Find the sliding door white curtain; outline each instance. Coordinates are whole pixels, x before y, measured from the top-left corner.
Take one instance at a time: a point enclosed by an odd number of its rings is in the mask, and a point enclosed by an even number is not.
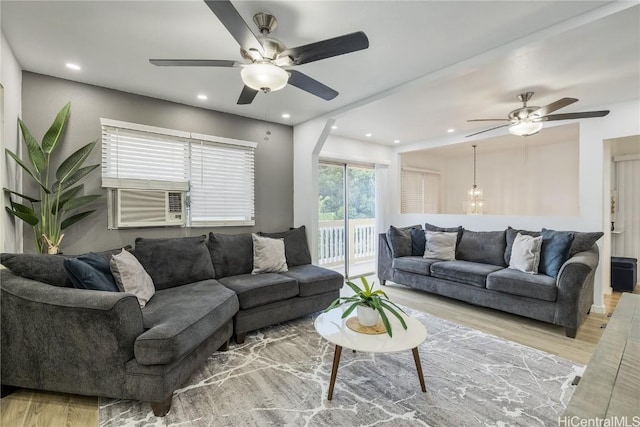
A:
[[[640,159],[631,159],[627,160],[616,161],[616,183],[617,195],[615,219],[615,228],[623,232],[614,236],[613,242],[612,255],[635,258],[640,258]]]

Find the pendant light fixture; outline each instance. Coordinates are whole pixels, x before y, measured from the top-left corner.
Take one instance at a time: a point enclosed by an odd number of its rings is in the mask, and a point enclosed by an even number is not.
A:
[[[473,148],[474,152],[473,157],[473,185],[467,193],[467,197],[463,204],[466,214],[471,215],[479,215],[483,214],[483,210],[485,206],[483,199],[483,190],[477,185],[476,180],[476,146],[474,143]]]

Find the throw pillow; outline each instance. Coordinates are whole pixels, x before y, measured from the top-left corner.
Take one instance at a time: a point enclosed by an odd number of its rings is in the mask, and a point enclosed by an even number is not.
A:
[[[550,230],[542,228],[542,245],[539,272],[547,275],[551,277],[556,278],[562,266],[568,258],[569,252],[574,236],[574,232],[558,231]]]
[[[421,256],[424,254],[426,246],[426,240],[425,231],[420,228],[414,228],[416,229],[411,229],[410,233],[412,246],[412,256]]]
[[[574,232],[574,239],[572,243],[571,247],[569,251],[569,258],[580,252],[587,251],[591,249],[591,247],[605,234],[602,232]]]
[[[393,258],[408,256],[412,256],[412,250],[411,229],[422,229],[421,225],[416,225],[414,226],[399,228],[394,226],[390,226],[387,235]]]
[[[95,253],[91,253],[75,258],[65,259],[63,263],[69,277],[75,288],[83,289],[118,292],[118,288],[110,269],[109,261],[100,255]]]
[[[264,237],[285,239],[284,240],[286,260],[288,267],[292,267],[311,264],[312,260],[307,241],[306,228],[304,225],[298,228],[294,228],[288,231],[276,233],[257,233]]]
[[[455,232],[459,235],[457,235],[457,240],[456,245],[458,245],[459,244],[462,237],[463,230],[464,230],[462,226],[452,227],[441,227],[437,226],[427,223],[425,223],[425,230],[430,231],[451,232]]]
[[[206,236],[155,239],[143,238],[136,238],[135,256],[153,280],[155,289],[160,290],[191,283],[215,278],[215,273],[210,254],[205,243]]]
[[[277,239],[259,236],[258,234],[252,234],[253,246],[253,266],[252,274],[287,272],[288,270],[285,253],[285,244],[284,239]]]
[[[514,229],[508,225],[506,232],[506,247],[504,255],[505,264],[509,265],[511,256],[513,243],[518,233],[525,235],[536,237],[540,236],[542,234],[538,231],[531,231]]]
[[[512,243],[512,247],[509,264],[509,268],[510,268],[537,275],[540,261],[540,255],[542,243],[542,236],[535,237],[518,233]]]
[[[251,234],[218,234],[210,233],[207,245],[209,249],[210,255],[216,275],[216,279],[225,277],[251,273],[253,266],[253,243]]]
[[[132,293],[137,297],[140,307],[143,308],[155,292],[154,282],[134,255],[123,249],[120,254],[113,255],[110,262],[110,267],[117,286],[121,291]]]
[[[423,257],[426,258],[437,259],[447,261],[455,260],[455,252],[458,232],[425,231],[426,245]]]

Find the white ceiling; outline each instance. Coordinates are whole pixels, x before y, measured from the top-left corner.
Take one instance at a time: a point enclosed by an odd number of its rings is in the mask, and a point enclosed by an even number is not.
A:
[[[252,15],[261,11],[275,14],[280,24],[272,35],[292,47],[363,29],[370,39],[370,49],[296,67],[301,71],[341,92],[333,101],[325,101],[290,86],[278,92],[259,95],[251,106],[235,105],[242,86],[238,68],[180,68],[156,67],[148,63],[149,58],[220,59],[241,60],[237,43],[202,1],[2,1],[0,5],[2,30],[24,70],[35,72],[249,117],[294,125],[318,116],[336,117],[339,136],[388,144],[397,137],[403,144],[445,135],[450,126],[462,134],[483,129],[483,125],[465,123],[468,118],[503,117],[519,105],[514,95],[528,89],[537,92],[532,105],[543,105],[565,96],[581,98],[579,102],[561,111],[570,113],[640,96],[640,7],[637,2],[558,1],[399,1],[236,1],[232,2],[253,30]],[[64,67],[65,62],[79,63],[83,71],[74,72]],[[201,92],[210,98],[203,102],[195,98]],[[284,111],[292,114],[289,120],[280,117]]]

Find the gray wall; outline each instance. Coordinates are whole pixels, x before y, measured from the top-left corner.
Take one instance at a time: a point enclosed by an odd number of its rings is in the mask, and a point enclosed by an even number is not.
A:
[[[134,243],[136,237],[173,237],[206,234],[210,231],[225,233],[243,233],[255,231],[280,231],[288,229],[293,223],[293,132],[291,127],[170,102],[28,72],[23,72],[22,105],[23,119],[39,142],[59,110],[67,102],[71,101],[71,115],[63,142],[59,149],[59,159],[63,159],[83,145],[100,137],[101,131],[99,119],[105,118],[192,132],[258,142],[255,154],[255,197],[256,227],[184,228],[144,228],[121,230],[107,230],[106,199],[97,206],[98,212],[66,230],[62,246],[63,253],[72,254],[119,247]],[[101,178],[98,168],[85,181],[85,194],[106,193],[100,186]],[[24,227],[24,252],[35,252],[31,227]],[[101,163],[99,144],[84,165]],[[26,176],[24,180],[26,194],[37,194],[37,188],[30,182],[31,178]],[[263,140],[267,128],[272,132],[269,141]]]

